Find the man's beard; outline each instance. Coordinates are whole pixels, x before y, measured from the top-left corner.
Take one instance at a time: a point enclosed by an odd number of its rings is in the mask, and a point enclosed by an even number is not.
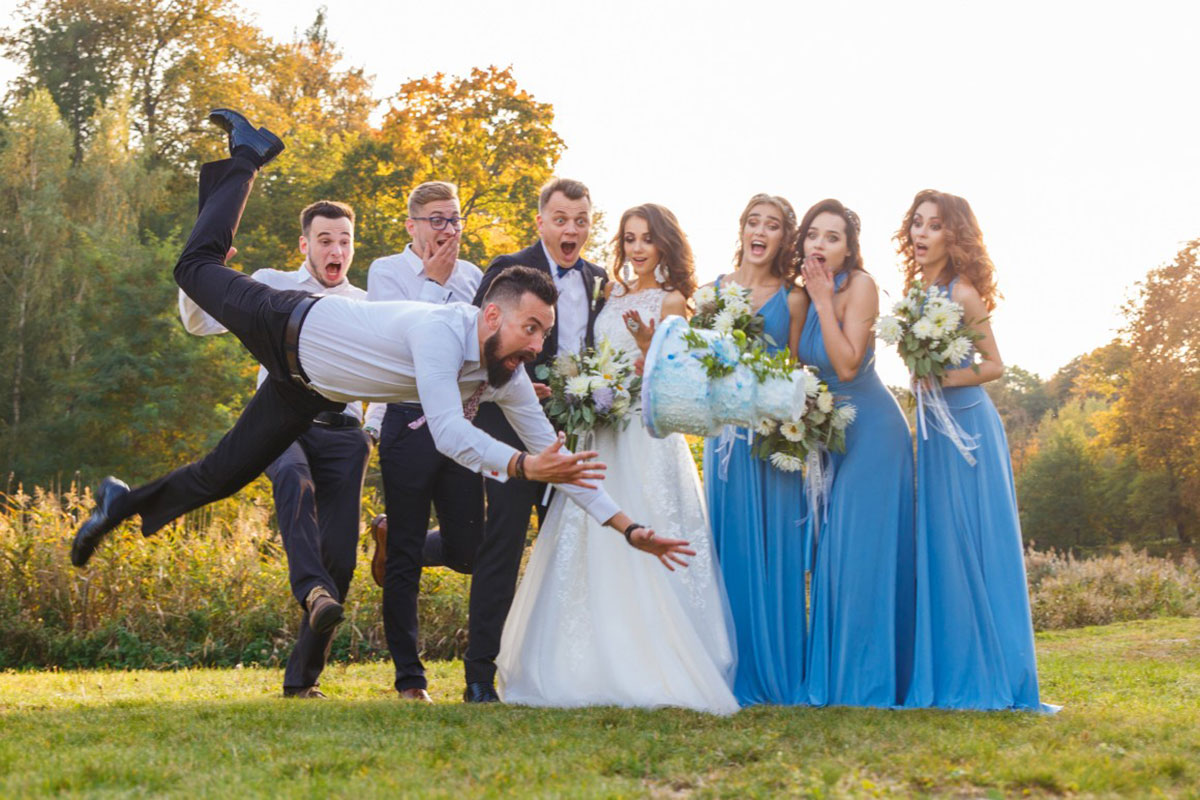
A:
[[[487,365],[487,383],[495,388],[503,387],[523,365],[533,359],[522,353],[522,360],[515,369],[509,370],[504,363],[505,357],[500,355],[500,332],[498,331],[488,337],[484,343],[484,358]]]

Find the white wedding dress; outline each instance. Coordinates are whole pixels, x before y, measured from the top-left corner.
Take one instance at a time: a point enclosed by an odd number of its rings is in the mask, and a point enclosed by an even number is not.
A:
[[[593,448],[607,468],[603,485],[622,510],[663,537],[685,539],[696,552],[688,567],[669,571],[653,556],[630,547],[619,533],[594,521],[562,493],[555,493],[504,627],[498,662],[498,690],[504,702],[537,706],[572,707],[592,705],[639,707],[677,706],[720,714],[734,713],[739,707],[730,689],[735,666],[734,634],[719,566],[716,560],[701,486],[689,448],[681,434],[655,440],[645,431],[636,404],[627,428],[597,430]],[[659,319],[665,291],[649,290],[618,296],[619,285],[596,320],[596,336],[631,354],[638,350],[621,317],[626,310],[637,309],[643,320]]]

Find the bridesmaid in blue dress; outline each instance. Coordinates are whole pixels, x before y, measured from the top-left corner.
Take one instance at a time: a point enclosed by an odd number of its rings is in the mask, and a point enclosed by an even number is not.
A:
[[[751,453],[749,430],[730,427],[719,437],[705,441],[704,479],[714,542],[726,586],[736,634],[738,663],[733,692],[741,705],[802,703],[805,659],[805,566],[803,552],[804,497],[800,473],[782,473]],[[774,341],[773,351],[787,345],[793,324],[791,309],[797,305],[800,291],[789,292],[790,248],[797,217],[785,199],[762,194],[752,197],[740,218],[740,243],[735,259],[737,270],[716,280],[721,286],[733,281],[751,290],[750,303],[764,321],[764,332]]]
[[[950,414],[976,442],[973,467],[945,435],[929,429],[928,438],[917,436],[917,597],[915,663],[906,706],[969,709],[1017,709],[1056,710],[1040,702],[1033,638],[1020,529],[1008,443],[998,412],[980,384],[1000,378],[1004,368],[988,318],[995,305],[994,267],[986,251],[978,222],[965,199],[927,189],[916,196],[896,237],[909,285],[918,277],[927,285],[942,285],[965,310],[964,318],[983,338],[975,344],[980,357],[977,370],[971,368],[973,354],[947,372],[941,385]]]
[[[829,501],[816,530],[816,555],[812,573],[810,635],[806,677],[807,699],[812,705],[895,706],[903,702],[910,674],[914,601],[913,568],[914,532],[912,442],[906,418],[874,369],[873,326],[879,307],[875,282],[862,268],[858,217],[836,200],[825,200],[812,207],[801,221],[797,248],[810,307],[798,343],[799,358],[814,366],[836,396],[855,405],[858,417],[847,429],[845,453],[832,455],[834,473]]]

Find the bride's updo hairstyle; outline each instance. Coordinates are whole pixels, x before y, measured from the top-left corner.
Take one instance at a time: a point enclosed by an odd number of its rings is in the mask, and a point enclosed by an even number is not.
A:
[[[629,218],[638,217],[646,222],[652,242],[659,251],[661,264],[665,265],[668,275],[664,289],[678,291],[689,300],[697,287],[694,269],[694,259],[691,247],[675,216],[669,209],[655,203],[647,203],[630,208],[622,214],[617,232],[612,241],[615,246],[612,271],[615,278],[627,292],[630,288],[621,274],[623,265],[627,262],[624,240],[625,229]]]
[[[943,227],[948,256],[948,270],[943,273],[943,280],[947,285],[955,274],[968,280],[978,293],[989,311],[994,310],[997,300],[1003,296],[997,288],[994,275],[995,268],[984,243],[980,226],[969,204],[964,198],[948,193],[926,189],[915,196],[898,231],[892,236],[903,264],[906,290],[916,279],[920,268],[916,261],[911,231],[914,215],[922,203],[931,202],[937,206],[939,218]]]

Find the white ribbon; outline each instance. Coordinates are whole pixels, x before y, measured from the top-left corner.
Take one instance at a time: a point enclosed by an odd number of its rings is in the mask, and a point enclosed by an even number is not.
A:
[[[749,443],[752,437],[748,430],[745,435],[738,432],[737,428],[731,425],[726,425],[719,434],[716,451],[718,462],[718,478],[723,481],[727,480],[728,467],[735,441],[743,439]]]
[[[977,462],[970,452],[978,447],[977,437],[967,433],[950,413],[939,382],[932,380],[918,382],[915,391],[917,402],[917,418],[919,430],[923,439],[928,440],[928,426],[949,438],[969,465],[974,466]],[[933,419],[927,421],[927,410]]]
[[[813,545],[815,549],[819,536],[825,510],[828,506],[834,475],[834,471],[829,451],[824,445],[820,445],[808,452],[805,462],[804,488],[809,508],[809,515],[813,517],[814,529]]]

